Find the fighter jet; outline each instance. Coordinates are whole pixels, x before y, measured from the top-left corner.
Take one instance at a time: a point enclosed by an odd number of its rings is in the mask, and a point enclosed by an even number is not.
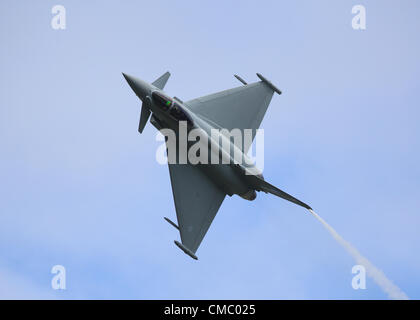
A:
[[[197,260],[196,252],[216,215],[226,195],[231,196],[236,194],[245,199],[251,201],[256,198],[256,192],[261,191],[272,194],[292,202],[307,209],[312,209],[308,205],[265,181],[261,171],[254,165],[247,162],[238,163],[231,154],[232,149],[238,152],[238,146],[230,139],[221,134],[221,140],[228,139],[228,143],[215,143],[211,136],[212,130],[252,129],[252,140],[263,119],[274,93],[281,95],[281,91],[262,75],[257,73],[259,81],[249,84],[239,76],[234,76],[243,84],[235,88],[208,95],[184,102],[177,97],[172,98],[163,91],[171,73],[167,72],[152,83],[122,73],[131,88],[142,102],[138,131],[142,133],[149,118],[151,124],[159,130],[170,129],[176,133],[178,144],[180,138],[180,122],[186,123],[187,132],[196,129],[208,137],[210,151],[209,155],[216,150],[217,157],[228,157],[228,162],[213,164],[213,162],[193,164],[189,161],[182,163],[178,160],[174,163],[168,163],[178,225],[165,216],[164,219],[180,231],[181,242],[173,241],[177,246],[193,259]],[[245,160],[249,147],[243,145],[239,151]],[[179,160],[179,150],[176,159]]]

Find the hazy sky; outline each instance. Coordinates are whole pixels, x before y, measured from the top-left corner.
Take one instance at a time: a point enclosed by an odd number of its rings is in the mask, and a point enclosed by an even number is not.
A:
[[[204,298],[309,299],[383,299],[388,298],[369,277],[366,290],[355,290],[351,287],[353,260],[304,209],[273,196],[260,193],[255,201],[249,202],[236,196],[226,199],[197,253],[199,260],[195,262],[172,243],[180,238],[175,229],[163,220],[163,216],[176,217],[168,169],[156,162],[155,128],[148,124],[142,136],[137,133],[140,104],[122,76],[123,71],[151,82],[166,71],[172,73],[165,90],[185,100],[239,85],[233,74],[237,73],[250,82],[258,80],[254,73],[260,72],[280,88],[284,95],[274,96],[262,125],[265,132],[265,154],[264,175],[266,180],[308,203],[346,239],[352,243],[411,298],[420,298],[420,216],[420,130],[419,123],[420,25],[419,1],[63,1],[0,1],[0,89],[0,298],[79,298],[200,299]],[[58,264],[63,265],[67,271],[66,291],[56,291],[51,288],[51,267]],[[352,6],[361,3],[367,8],[367,30],[352,30]],[[66,7],[66,30],[53,30],[51,9],[56,3]]]

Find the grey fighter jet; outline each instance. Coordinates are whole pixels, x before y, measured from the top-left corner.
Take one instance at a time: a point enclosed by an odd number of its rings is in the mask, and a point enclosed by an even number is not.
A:
[[[198,129],[208,137],[210,153],[216,150],[217,156],[221,157],[227,154],[228,161],[217,164],[213,162],[193,164],[189,161],[181,164],[178,153],[175,163],[168,163],[178,225],[165,216],[165,220],[180,231],[181,242],[174,241],[176,245],[192,258],[197,260],[196,252],[210,226],[226,195],[231,196],[235,194],[247,200],[253,201],[256,197],[256,191],[261,191],[275,195],[299,205],[307,209],[311,209],[308,205],[265,181],[263,175],[253,164],[239,163],[230,156],[231,151],[236,148],[230,138],[227,144],[215,143],[211,137],[212,129],[252,129],[252,140],[256,131],[259,127],[274,93],[282,94],[280,90],[264,77],[257,73],[260,81],[248,84],[240,76],[234,75],[242,84],[241,86],[184,102],[176,97],[172,98],[165,93],[163,89],[171,73],[167,72],[153,82],[149,83],[123,73],[126,80],[141,101],[142,105],[138,131],[142,132],[148,120],[159,130],[164,129],[172,129],[176,134],[178,144],[180,138],[179,122],[184,122],[188,131]],[[249,146],[242,146],[240,151],[245,159]]]

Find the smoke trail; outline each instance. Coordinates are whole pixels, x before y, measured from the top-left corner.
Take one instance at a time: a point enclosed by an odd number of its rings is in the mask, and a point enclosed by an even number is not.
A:
[[[387,293],[390,299],[401,300],[409,300],[408,296],[398,287],[388,279],[384,273],[373,265],[369,260],[361,255],[357,249],[344,239],[325,221],[317,214],[313,210],[309,210],[323,225],[330,233],[337,242],[344,247],[347,251],[356,261],[356,263],[364,266],[366,270],[368,275],[380,286],[383,291]]]

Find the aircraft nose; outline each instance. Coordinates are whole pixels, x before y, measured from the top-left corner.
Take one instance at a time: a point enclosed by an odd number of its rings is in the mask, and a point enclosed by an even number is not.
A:
[[[131,88],[143,102],[146,97],[146,96],[150,95],[151,88],[149,84],[142,80],[124,73],[122,73],[127,82],[130,86]]]

